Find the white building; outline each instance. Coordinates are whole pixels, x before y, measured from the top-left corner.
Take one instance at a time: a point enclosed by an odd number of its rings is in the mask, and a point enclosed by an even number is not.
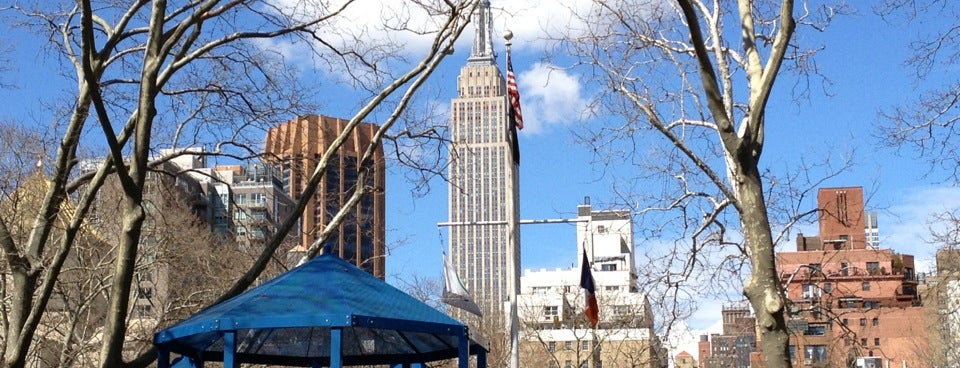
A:
[[[577,229],[578,266],[566,269],[544,270],[526,270],[521,278],[521,293],[518,299],[518,311],[523,328],[521,334],[521,366],[578,367],[665,367],[664,353],[654,330],[653,317],[646,296],[636,289],[637,276],[634,255],[632,219],[630,211],[593,211],[589,204],[578,206]],[[585,251],[595,282],[600,318],[597,329],[591,329],[583,313],[585,304],[583,291],[580,287],[581,263]]]

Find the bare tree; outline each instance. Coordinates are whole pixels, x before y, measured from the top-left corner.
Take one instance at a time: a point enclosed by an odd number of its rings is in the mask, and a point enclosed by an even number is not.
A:
[[[912,150],[917,156],[929,161],[931,173],[937,176],[944,175],[946,179],[960,183],[960,159],[957,123],[960,119],[957,109],[960,98],[960,82],[953,73],[947,72],[960,64],[960,28],[957,18],[960,13],[960,6],[954,2],[938,0],[886,0],[876,7],[876,11],[893,25],[909,27],[914,23],[933,25],[929,31],[919,34],[908,46],[912,52],[904,62],[913,69],[916,84],[921,93],[917,95],[907,95],[902,105],[891,107],[880,112],[881,124],[877,134],[882,144],[890,148]]]
[[[959,124],[960,80],[951,72],[960,62],[960,23],[957,19],[960,8],[955,2],[936,0],[886,0],[875,7],[876,12],[892,25],[911,29],[914,24],[921,23],[925,25],[923,33],[918,33],[908,47],[911,52],[904,61],[911,69],[918,94],[904,96],[904,102],[881,111],[879,115],[881,122],[877,135],[881,145],[897,151],[906,150],[928,163],[930,177],[955,184],[960,183]],[[929,237],[925,240],[938,249],[936,273],[928,276],[924,304],[928,311],[929,344],[918,343],[916,356],[928,359],[935,366],[955,366],[960,360],[960,354],[953,348],[960,339],[955,332],[958,324],[957,287],[958,269],[955,261],[960,230],[960,219],[957,208],[948,208],[942,212],[929,214]]]
[[[654,328],[653,314],[645,295],[613,292],[601,294],[598,298],[598,304],[604,307],[603,317],[594,328],[582,310],[584,295],[582,290],[573,285],[560,288],[562,292],[554,294],[530,295],[523,299],[519,312],[522,316],[523,323],[521,331],[521,362],[548,362],[546,366],[559,367],[585,367],[600,364],[606,367],[644,367],[657,368],[668,365],[658,336]],[[561,305],[555,305],[558,300]]]
[[[464,29],[477,1],[451,2],[414,1],[402,5],[425,12],[431,21],[415,25],[397,9],[398,17],[384,19],[383,29],[431,36],[423,56],[411,62],[403,59],[395,40],[370,38],[365,29],[352,32],[335,22],[355,3],[304,0],[289,2],[253,1],[138,1],[128,3],[84,1],[63,3],[39,1],[12,7],[23,26],[32,27],[53,42],[54,54],[72,68],[76,90],[70,98],[70,113],[58,125],[59,145],[49,167],[49,181],[22,240],[14,237],[8,224],[0,221],[0,244],[9,276],[3,366],[24,367],[30,350],[38,348],[38,327],[45,314],[67,259],[77,251],[74,247],[97,195],[109,176],[116,179],[122,194],[119,209],[120,238],[116,243],[105,290],[107,304],[97,365],[104,367],[145,366],[155,358],[148,350],[125,362],[123,353],[130,329],[128,325],[147,211],[144,205],[148,174],[156,164],[157,147],[179,148],[199,145],[212,148],[212,154],[247,157],[258,153],[253,143],[271,123],[316,105],[303,97],[311,95],[281,55],[261,46],[267,41],[291,43],[351,83],[363,96],[345,134],[332,144],[308,179],[314,191],[328,162],[352,129],[379,108],[387,114],[374,141],[375,146],[396,121],[420,86],[452,48],[453,42]],[[267,242],[248,270],[220,292],[220,300],[236,295],[253,283],[270,262],[297,217],[285,218],[276,237]],[[90,174],[77,176],[78,153],[89,144],[105,146],[109,156]],[[62,210],[68,195],[76,199],[70,212]],[[358,188],[350,198],[359,198],[367,188]],[[299,201],[296,213],[302,213],[306,201]],[[333,217],[333,229],[342,215]],[[368,160],[374,147],[368,147]]]
[[[579,26],[558,37],[561,50],[577,56],[579,64],[589,67],[603,92],[598,98],[594,112],[609,112],[622,117],[621,123],[596,125],[580,137],[595,149],[605,165],[627,164],[629,172],[641,172],[630,179],[637,186],[616,188],[626,202],[647,223],[657,237],[678,236],[674,247],[687,257],[663,273],[673,275],[664,285],[675,295],[700,267],[715,267],[714,272],[737,274],[746,267],[749,276],[740,287],[755,311],[766,367],[790,367],[788,348],[789,331],[785,323],[785,304],[775,262],[775,247],[782,234],[775,234],[767,205],[770,171],[759,164],[765,141],[767,108],[780,72],[787,71],[813,76],[809,62],[818,49],[803,47],[794,36],[799,24],[818,30],[842,9],[792,0],[719,2],[680,0],[673,2],[649,1],[597,1],[588,9],[580,11]],[[721,255],[719,263],[710,258],[711,253]],[[792,222],[810,211],[798,211]],[[616,176],[626,171],[608,170]]]

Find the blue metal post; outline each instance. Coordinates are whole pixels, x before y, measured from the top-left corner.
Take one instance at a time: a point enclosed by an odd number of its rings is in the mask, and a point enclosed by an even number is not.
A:
[[[161,348],[159,349],[158,350],[158,368],[170,368],[170,366],[169,351],[165,348]]]
[[[469,340],[466,331],[463,331],[463,333],[459,334],[459,345],[458,349],[459,353],[459,368],[469,368]]]
[[[484,348],[479,348],[477,354],[477,368],[487,368],[486,356],[487,352]]]
[[[223,336],[224,340],[224,349],[223,364],[224,368],[234,368],[238,367],[237,363],[235,359],[236,341],[236,331],[226,331]]]
[[[330,364],[330,368],[342,368],[342,363],[341,359],[342,351],[341,347],[342,345],[342,332],[341,328],[333,327],[335,328],[331,328]]]

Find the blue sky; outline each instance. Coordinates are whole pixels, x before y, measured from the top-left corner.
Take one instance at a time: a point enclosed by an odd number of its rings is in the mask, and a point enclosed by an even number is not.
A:
[[[938,25],[936,20],[894,27],[872,14],[869,1],[855,15],[838,16],[823,34],[802,28],[801,41],[826,47],[817,57],[819,72],[832,82],[825,85],[819,80],[810,80],[810,98],[796,101],[790,93],[807,82],[786,76],[779,79],[767,113],[767,141],[761,165],[775,171],[797,167],[801,161],[853,153],[856,166],[821,186],[863,186],[870,195],[868,207],[880,210],[881,246],[917,256],[921,273],[935,249],[925,243],[928,213],[960,206],[960,190],[939,182],[938,172],[928,173],[926,165],[907,152],[879,148],[874,135],[879,122],[877,111],[906,101],[924,87],[911,80],[911,71],[903,65],[909,42]],[[541,40],[544,29],[575,28],[577,23],[567,21],[566,9],[553,2],[493,0],[495,34],[509,28],[515,33],[513,61],[518,77],[527,128],[521,132],[521,215],[523,219],[570,218],[587,196],[598,210],[612,200],[613,176],[590,163],[596,158],[589,148],[576,143],[572,131],[597,122],[578,118],[593,93],[577,75],[549,68],[544,59],[547,44]],[[391,283],[415,275],[440,278],[442,263],[440,251],[446,247],[446,231],[438,231],[437,224],[447,220],[446,184],[434,179],[431,191],[422,197],[410,195],[412,185],[402,178],[402,172],[393,169],[388,180],[388,241],[393,247],[386,264]],[[0,82],[18,85],[17,89],[0,89],[0,98],[7,102],[0,118],[30,122],[49,120],[42,104],[55,86],[48,84],[59,63],[45,57],[46,51],[33,48],[28,34],[12,28],[1,40],[13,40],[14,50],[5,57],[13,62],[13,71],[0,74]],[[575,228],[571,225],[526,225],[521,229],[522,269],[567,267],[576,263]],[[428,87],[440,107],[450,106],[459,69],[465,62],[473,35],[470,29]],[[706,301],[687,323],[694,332],[716,328],[722,301]],[[353,104],[331,105],[330,110],[310,112],[347,117]],[[406,42],[412,54],[423,47],[422,39],[390,35]],[[357,24],[377,17],[379,12],[369,11],[353,15]],[[652,241],[637,241],[639,253],[658,245]],[[494,43],[503,63],[503,39],[495,39]],[[582,7],[590,1],[563,2],[572,7]],[[295,60],[301,68],[308,69],[307,60]],[[271,46],[290,53],[283,44]],[[805,228],[804,233],[816,233],[816,228]],[[373,7],[379,1],[363,0]],[[306,75],[323,77],[322,73]]]
[[[931,266],[934,247],[926,243],[928,214],[960,206],[960,191],[950,185],[907,150],[901,152],[879,147],[875,136],[879,111],[905,102],[924,87],[913,81],[910,69],[904,66],[909,42],[928,31],[936,22],[896,27],[875,16],[865,4],[854,14],[837,17],[823,34],[805,29],[798,36],[805,42],[825,46],[816,59],[819,72],[830,82],[814,79],[807,81],[788,76],[779,79],[767,113],[767,140],[761,165],[774,171],[797,167],[802,159],[810,161],[831,156],[836,163],[842,155],[852,154],[856,166],[824,182],[820,187],[863,186],[868,196],[868,209],[878,209],[882,247],[917,256],[919,271]],[[508,18],[504,13],[495,14],[495,26],[506,25],[515,33],[513,63],[518,75],[525,119],[530,127],[521,132],[521,215],[522,219],[570,218],[585,196],[590,196],[596,208],[611,200],[611,177],[602,175],[590,162],[593,158],[589,149],[575,143],[571,130],[593,122],[562,119],[573,114],[549,114],[543,112],[564,111],[571,106],[578,106],[594,92],[584,90],[577,76],[554,71],[548,80],[541,58],[543,44],[537,41],[540,27],[548,27],[562,12],[545,4],[525,17]],[[390,215],[404,218],[402,222],[391,221],[391,235],[410,239],[410,243],[393,250],[388,261],[388,272],[399,277],[406,274],[439,275],[439,249],[447,244],[434,225],[446,219],[446,188],[439,184],[427,197],[411,200],[393,191],[389,199]],[[575,229],[566,225],[528,225],[522,228],[522,268],[529,269],[567,267],[576,262]],[[692,331],[682,345],[693,354],[691,342],[701,330],[718,332],[721,305],[728,300],[706,300],[686,324]],[[790,93],[810,82],[810,98],[793,100]],[[467,54],[461,51],[450,59],[453,69],[463,64]],[[506,6],[529,10],[516,2],[493,1],[493,7]],[[816,226],[807,225],[798,229],[807,234],[816,234]],[[657,243],[638,241],[638,253]],[[792,250],[793,242],[791,236],[782,249]],[[806,208],[813,208],[815,196],[804,203]],[[443,83],[455,85],[455,78],[450,78]]]
[[[914,33],[892,28],[865,9],[866,14],[838,17],[826,33],[800,35],[826,46],[817,59],[821,73],[832,82],[828,86],[812,80],[810,99],[794,101],[789,96],[798,81],[788,77],[780,78],[767,115],[767,139],[762,165],[773,170],[797,165],[800,156],[810,159],[853,153],[856,166],[822,186],[863,186],[871,194],[869,206],[880,209],[881,232],[892,240],[901,238],[887,231],[902,221],[915,221],[917,207],[924,198],[920,193],[942,191],[950,187],[938,183],[936,173],[930,178],[924,178],[927,167],[908,152],[901,153],[879,148],[874,137],[878,110],[904,101],[905,92],[917,89],[903,63],[907,45]],[[554,70],[549,78],[540,59],[543,45],[535,41],[538,26],[515,26],[521,22],[495,14],[495,26],[510,23],[515,34],[513,63],[518,76],[527,128],[521,131],[521,214],[524,219],[570,217],[586,195],[592,197],[595,208],[610,200],[610,178],[591,165],[592,151],[576,143],[571,131],[580,125],[593,123],[570,118],[573,114],[547,114],[581,105],[591,92],[583,90],[576,76]],[[446,219],[446,186],[437,182],[426,198],[410,199],[391,189],[390,214],[401,218],[403,226],[392,230],[397,234],[410,234],[421,240],[394,250],[390,263],[391,272],[406,273],[419,269],[430,271],[422,263],[421,251],[432,251],[440,247],[435,223]],[[572,227],[561,225],[528,225],[522,232],[524,268],[556,267],[575,262]],[[466,45],[448,60],[448,69],[434,81],[453,89],[457,70],[466,60]],[[900,214],[898,219],[890,213],[905,208],[914,209],[910,215]],[[503,48],[501,39],[497,50],[502,54]],[[493,7],[505,4],[494,0]]]

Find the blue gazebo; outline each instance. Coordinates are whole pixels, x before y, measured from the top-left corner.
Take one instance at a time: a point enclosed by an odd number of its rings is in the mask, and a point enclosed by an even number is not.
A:
[[[486,368],[486,348],[472,339],[466,326],[351,264],[331,255],[322,255],[240,295],[202,311],[179,323],[157,333],[153,340],[158,349],[158,368],[181,367],[202,367],[205,361],[222,361],[224,367],[239,367],[242,363],[310,367],[339,367],[357,365],[389,365],[395,367],[418,367],[427,362],[458,358],[460,368],[468,368],[469,355],[476,354],[477,368]],[[171,356],[179,355],[171,362]]]

